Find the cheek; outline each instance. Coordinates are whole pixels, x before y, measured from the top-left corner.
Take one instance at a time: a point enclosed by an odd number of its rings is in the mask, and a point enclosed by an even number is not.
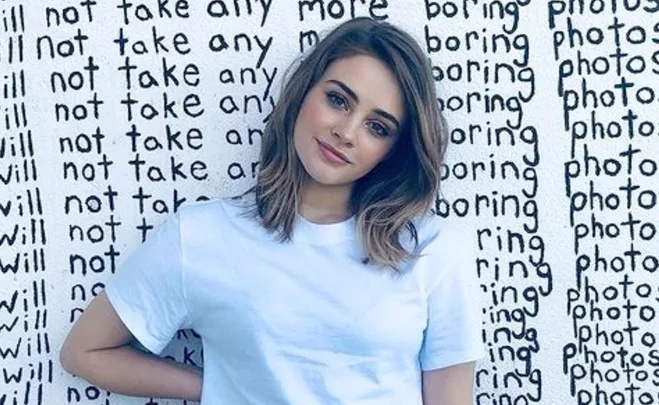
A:
[[[293,137],[296,148],[300,154],[300,150],[306,150],[312,146],[313,138],[317,137],[322,127],[321,117],[322,113],[321,109],[316,102],[308,98],[302,104],[295,123]]]
[[[327,106],[324,104],[322,99],[317,95],[312,95],[310,98],[306,99],[302,106],[298,115],[298,121],[300,125],[300,128],[304,128],[307,131],[316,132],[331,125],[332,115]]]
[[[384,142],[381,140],[377,140],[373,139],[371,143],[368,146],[368,148],[363,148],[363,158],[365,162],[368,162],[368,165],[372,167],[376,166],[376,165],[388,156],[388,154],[392,147],[393,142]]]

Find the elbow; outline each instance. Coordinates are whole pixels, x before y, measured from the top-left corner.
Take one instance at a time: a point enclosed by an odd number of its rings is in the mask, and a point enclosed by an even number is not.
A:
[[[59,360],[60,364],[64,370],[71,374],[75,374],[76,370],[77,360],[78,356],[75,349],[66,340],[60,349],[59,354]]]

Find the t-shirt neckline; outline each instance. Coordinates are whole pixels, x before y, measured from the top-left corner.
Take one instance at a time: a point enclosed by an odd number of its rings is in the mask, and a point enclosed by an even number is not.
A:
[[[296,213],[293,239],[298,242],[315,244],[328,243],[334,243],[352,239],[355,234],[356,219],[354,215],[345,220],[339,222],[326,224],[320,224],[312,222],[306,219],[298,213]]]

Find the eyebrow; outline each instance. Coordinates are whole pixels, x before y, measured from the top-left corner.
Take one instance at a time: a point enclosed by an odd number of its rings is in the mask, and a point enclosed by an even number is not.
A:
[[[337,85],[343,89],[349,96],[355,100],[355,102],[359,103],[359,99],[355,92],[344,83],[338,80],[330,79],[326,81],[329,83],[333,83]],[[399,128],[401,127],[400,123],[393,115],[381,109],[378,108],[374,110],[375,113],[384,117],[391,121]]]

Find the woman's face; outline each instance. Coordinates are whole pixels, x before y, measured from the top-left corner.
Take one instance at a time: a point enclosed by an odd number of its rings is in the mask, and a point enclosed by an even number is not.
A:
[[[336,186],[350,185],[365,175],[387,156],[398,138],[405,116],[403,94],[396,78],[386,65],[374,57],[363,55],[357,55],[337,60],[329,65],[319,82],[308,92],[302,104],[294,126],[294,144],[297,155],[311,178],[320,184]]]

